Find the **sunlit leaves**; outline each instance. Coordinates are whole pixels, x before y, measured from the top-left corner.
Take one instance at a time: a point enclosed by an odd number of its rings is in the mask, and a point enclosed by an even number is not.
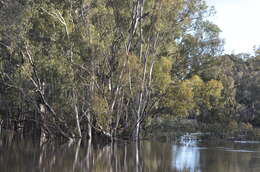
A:
[[[93,100],[93,110],[96,116],[97,122],[99,127],[100,127],[105,130],[109,129],[109,125],[112,121],[111,122],[112,117],[109,113],[108,115],[109,106],[108,108],[108,103],[103,97],[99,96],[95,96]]]
[[[176,116],[180,116],[184,117],[190,115],[195,112],[200,114],[200,108],[206,108],[210,110],[212,107],[216,107],[221,99],[222,97],[221,93],[223,89],[223,86],[221,82],[214,80],[210,80],[209,82],[205,82],[201,80],[199,76],[195,75],[191,79],[182,81],[179,83],[170,85],[168,89],[166,91],[166,95],[162,98],[161,105],[162,107],[167,109],[166,113],[170,114],[174,114]]]
[[[171,79],[170,72],[172,65],[172,61],[169,59],[165,57],[162,57],[156,61],[154,65],[153,79],[154,77],[153,84],[154,84],[153,87],[154,87],[160,91],[165,91],[165,90],[169,85],[171,83]]]
[[[79,1],[69,0],[62,1],[46,0],[47,1],[37,0],[30,3],[26,12],[17,14],[24,19],[14,24],[14,34],[18,41],[1,34],[10,29],[7,27],[0,30],[0,38],[5,37],[9,50],[2,54],[5,58],[5,66],[1,67],[9,70],[8,74],[15,73],[17,83],[23,83],[19,86],[25,90],[24,94],[35,104],[39,103],[40,96],[34,91],[37,89],[43,91],[46,100],[67,126],[75,126],[74,114],[78,114],[84,122],[87,113],[91,115],[95,127],[107,132],[111,131],[113,127],[127,125],[133,127],[144,117],[148,115],[154,104],[162,113],[185,117],[200,110],[202,104],[209,109],[214,106],[215,100],[221,97],[221,84],[217,81],[206,80],[194,75],[195,67],[201,67],[208,60],[205,56],[216,45],[212,45],[219,32],[218,28],[210,23],[204,22],[203,17],[207,10],[203,0],[158,0],[145,1],[144,7],[139,1],[121,0],[83,0]],[[29,62],[22,53],[27,48],[33,60],[33,64]],[[38,85],[35,89],[30,81],[37,78]],[[182,73],[176,77],[172,75],[174,69],[176,73]],[[35,108],[32,103],[28,104],[31,108]],[[81,125],[87,124],[81,121]],[[206,51],[201,54],[202,49]]]

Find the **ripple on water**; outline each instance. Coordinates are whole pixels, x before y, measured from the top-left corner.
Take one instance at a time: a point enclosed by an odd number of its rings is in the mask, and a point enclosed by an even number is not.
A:
[[[260,141],[234,141],[235,143],[248,144],[260,144]]]
[[[229,152],[233,152],[246,153],[256,153],[260,151],[256,151],[241,149],[236,149],[224,147],[216,147],[216,149],[225,151]]]

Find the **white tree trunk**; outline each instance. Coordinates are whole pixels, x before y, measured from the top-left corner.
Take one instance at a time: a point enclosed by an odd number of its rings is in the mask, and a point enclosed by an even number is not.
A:
[[[82,136],[80,124],[79,117],[78,108],[76,104],[74,106],[75,111],[75,115],[76,121],[77,131],[78,137],[80,137],[81,139]]]

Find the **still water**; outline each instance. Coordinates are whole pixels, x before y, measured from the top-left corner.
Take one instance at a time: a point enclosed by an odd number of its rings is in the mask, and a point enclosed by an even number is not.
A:
[[[62,145],[56,146],[49,144],[40,145],[32,142],[17,141],[7,142],[0,139],[0,172],[260,172],[260,143],[256,142],[212,142],[206,141],[198,143],[194,142],[190,144],[184,143],[179,143],[151,141],[143,141],[139,143],[123,142],[110,143],[101,145],[97,144],[78,142],[69,143]]]

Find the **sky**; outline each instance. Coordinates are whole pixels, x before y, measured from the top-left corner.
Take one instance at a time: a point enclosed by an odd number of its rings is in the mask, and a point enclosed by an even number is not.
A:
[[[209,6],[215,5],[216,15],[210,19],[219,26],[222,31],[221,36],[225,41],[225,53],[232,53],[236,54],[241,53],[253,53],[253,48],[255,45],[258,46],[260,45],[260,0],[205,0]]]

